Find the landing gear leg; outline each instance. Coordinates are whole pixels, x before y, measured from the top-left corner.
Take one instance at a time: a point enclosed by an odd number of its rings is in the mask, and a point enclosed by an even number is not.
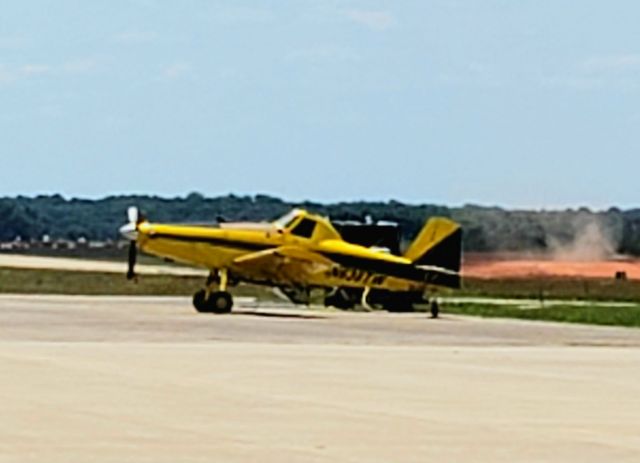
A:
[[[233,305],[233,299],[231,295],[227,290],[228,282],[228,273],[226,269],[222,269],[216,272],[212,272],[207,280],[207,284],[206,288],[195,293],[193,297],[193,304],[197,312],[222,314],[231,312]],[[212,289],[217,285],[217,290]]]
[[[372,288],[368,286],[364,288],[361,298],[361,305],[367,310],[373,310],[373,308],[368,304],[368,300],[367,299]]]

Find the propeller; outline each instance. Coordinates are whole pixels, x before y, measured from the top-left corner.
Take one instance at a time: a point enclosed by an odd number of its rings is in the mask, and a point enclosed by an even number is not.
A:
[[[127,280],[131,280],[136,277],[135,270],[135,266],[137,258],[137,246],[135,241],[130,241],[128,256],[128,269],[126,275]]]
[[[137,246],[138,226],[141,221],[141,216],[138,210],[135,206],[127,208],[127,217],[129,222],[120,228],[120,233],[130,241],[128,253],[128,267],[126,277],[129,281],[136,277],[135,270],[135,266],[137,258]]]
[[[140,216],[138,208],[134,206],[130,206],[127,210],[127,216],[130,224],[137,224]]]

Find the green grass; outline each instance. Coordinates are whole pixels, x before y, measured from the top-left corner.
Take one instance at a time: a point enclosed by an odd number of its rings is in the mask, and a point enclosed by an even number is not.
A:
[[[201,277],[164,275],[143,275],[138,277],[137,281],[128,281],[123,274],[92,272],[79,272],[55,270],[40,270],[0,268],[0,293],[27,294],[63,294],[86,295],[133,295],[190,296],[202,287],[205,279]],[[238,296],[250,296],[269,300],[277,297],[267,288],[258,287],[241,284],[233,288],[233,293]]]
[[[159,275],[144,275],[139,277],[137,282],[129,281],[121,274],[51,270],[11,269],[0,267],[0,293],[29,294],[123,295],[165,295],[190,296],[203,286],[203,277]],[[588,292],[580,280],[559,279],[546,281],[534,280],[472,280],[467,282],[464,290],[453,295],[522,298],[540,298],[539,286],[544,285],[544,298],[624,301],[637,301],[640,305],[640,284],[636,282],[620,282],[605,280],[592,280],[587,282]],[[479,304],[444,304],[442,312],[488,317],[500,317],[563,322],[640,327],[640,307],[558,306],[536,309],[521,309],[516,307],[494,306]],[[254,297],[263,300],[279,300],[268,288],[241,284],[232,289],[234,295]],[[428,310],[428,306],[417,309]]]
[[[450,313],[486,317],[513,318],[519,319],[576,323],[617,326],[640,327],[640,306],[634,307],[618,307],[588,306],[584,307],[566,306],[557,306],[535,309],[522,309],[514,307],[491,306],[476,304],[447,305],[441,309],[446,313]]]
[[[516,278],[490,279],[464,278],[462,290],[454,291],[457,296],[498,297],[510,298],[557,299],[608,301],[640,301],[640,281],[619,281],[612,279],[589,279],[554,277],[550,278]],[[81,248],[73,250],[39,248],[21,252],[28,255],[59,257],[126,262],[128,249],[104,248],[93,249]],[[152,277],[150,285],[141,280],[143,287],[138,291],[150,291],[155,294],[163,294],[167,291],[172,294],[184,287],[184,282],[176,283],[167,282],[169,278],[173,280],[175,277],[168,277],[164,281],[161,276],[158,282],[166,281],[169,287],[165,290],[153,286],[154,282]],[[137,261],[142,264],[158,264],[171,265],[163,260],[140,252]],[[101,283],[96,282],[95,288],[103,287],[104,283],[112,279],[107,278]],[[126,292],[131,290],[116,284],[115,287]],[[102,294],[109,294],[108,290]]]
[[[463,289],[454,293],[458,296],[498,297],[508,298],[559,299],[605,301],[621,301],[640,302],[640,281],[619,281],[612,279],[543,278],[521,279],[482,279],[464,278]]]

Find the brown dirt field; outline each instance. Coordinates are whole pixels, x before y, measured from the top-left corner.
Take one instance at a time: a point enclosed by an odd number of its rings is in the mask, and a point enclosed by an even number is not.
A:
[[[469,253],[464,256],[463,275],[469,277],[492,279],[497,278],[559,277],[578,278],[613,278],[618,271],[626,272],[628,279],[640,280],[640,259],[628,259],[624,258],[605,261],[556,261],[546,258],[508,254]],[[40,269],[55,269],[79,271],[94,271],[114,273],[124,273],[126,264],[122,262],[112,262],[66,258],[58,258],[1,254],[0,259],[0,267]],[[138,265],[135,270],[140,274],[163,274],[203,276],[206,272],[198,269],[174,266],[150,265]]]
[[[557,261],[540,257],[494,254],[470,254],[465,256],[463,267],[463,276],[479,278],[513,278],[546,277],[589,278],[613,278],[617,272],[626,272],[628,279],[640,280],[640,260],[623,258],[604,261]]]

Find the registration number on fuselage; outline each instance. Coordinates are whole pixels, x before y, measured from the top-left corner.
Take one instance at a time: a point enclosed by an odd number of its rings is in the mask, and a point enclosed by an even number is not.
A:
[[[335,266],[329,271],[327,276],[330,277],[336,278],[350,282],[365,285],[383,285],[387,277],[384,275],[377,274],[364,270],[352,268],[339,267]]]

